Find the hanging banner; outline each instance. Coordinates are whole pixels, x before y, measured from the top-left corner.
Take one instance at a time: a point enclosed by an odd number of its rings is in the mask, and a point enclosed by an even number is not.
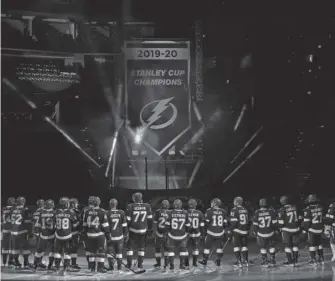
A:
[[[190,84],[190,46],[189,42],[183,41],[135,41],[130,42],[125,42],[125,56],[126,70],[125,77],[126,81],[125,96],[126,110],[128,122],[127,127],[137,144],[142,143],[158,155],[162,155],[165,151],[175,144],[191,127],[191,107]]]

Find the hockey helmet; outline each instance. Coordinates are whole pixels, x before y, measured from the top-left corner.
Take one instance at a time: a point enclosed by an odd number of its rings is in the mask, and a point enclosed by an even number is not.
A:
[[[267,200],[264,198],[263,198],[259,200],[259,206],[262,208],[267,207]]]
[[[45,203],[45,208],[48,209],[53,209],[55,205],[54,201],[52,199],[48,199]]]
[[[65,197],[61,197],[59,201],[59,205],[64,208],[68,208],[69,206],[69,198]]]
[[[26,199],[23,197],[18,197],[16,200],[16,205],[20,206],[24,206],[26,202]]]
[[[216,207],[220,207],[221,205],[221,200],[218,198],[214,198],[213,200],[212,198],[211,205],[212,208]]]
[[[243,198],[241,197],[235,197],[233,201],[234,206],[236,207],[237,206],[241,206],[243,203]]]
[[[307,197],[307,201],[309,204],[316,203],[317,199],[316,195],[312,194]]]
[[[176,199],[175,201],[174,199],[173,206],[176,210],[177,209],[182,209],[182,201],[180,199]]]
[[[281,206],[282,204],[283,206],[288,204],[288,200],[289,201],[287,196],[282,196],[280,199]]]
[[[70,201],[70,207],[74,209],[77,209],[78,207],[79,201],[75,198],[71,198]]]
[[[10,206],[14,206],[16,202],[15,198],[13,197],[9,197],[7,200],[7,205]]]
[[[188,201],[188,205],[189,209],[195,209],[197,206],[197,201],[195,199],[191,199]]]
[[[39,199],[38,201],[37,199],[37,204],[38,208],[44,208],[45,204],[45,201],[43,199]]]
[[[142,193],[136,192],[138,193],[134,193],[132,197],[133,202],[136,203],[141,203],[142,201],[142,197],[143,199]]]
[[[88,204],[89,206],[93,206],[96,204],[94,203],[96,199],[94,196],[90,196],[88,200]]]
[[[163,200],[161,204],[161,208],[164,209],[169,209],[170,204],[168,200]]]
[[[109,201],[109,205],[111,209],[116,208],[117,208],[118,202],[115,198],[113,198]]]

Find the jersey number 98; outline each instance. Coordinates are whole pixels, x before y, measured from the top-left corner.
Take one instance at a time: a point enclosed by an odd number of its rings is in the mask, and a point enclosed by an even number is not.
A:
[[[65,230],[69,229],[70,225],[70,222],[68,218],[57,218],[56,223],[56,228],[60,230]]]

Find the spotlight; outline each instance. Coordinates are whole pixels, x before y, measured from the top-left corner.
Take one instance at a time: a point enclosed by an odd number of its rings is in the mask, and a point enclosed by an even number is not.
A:
[[[140,144],[140,143],[142,139],[140,134],[136,134],[134,140],[136,144]]]

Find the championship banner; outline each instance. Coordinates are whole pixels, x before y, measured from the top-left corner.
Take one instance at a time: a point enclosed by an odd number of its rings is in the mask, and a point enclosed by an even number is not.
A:
[[[126,81],[125,93],[126,111],[128,121],[126,126],[133,136],[139,132],[141,134],[142,142],[157,155],[161,155],[172,146],[191,128],[191,107],[190,84],[190,43],[185,41],[133,41],[125,43],[125,55],[126,71],[125,75]]]

